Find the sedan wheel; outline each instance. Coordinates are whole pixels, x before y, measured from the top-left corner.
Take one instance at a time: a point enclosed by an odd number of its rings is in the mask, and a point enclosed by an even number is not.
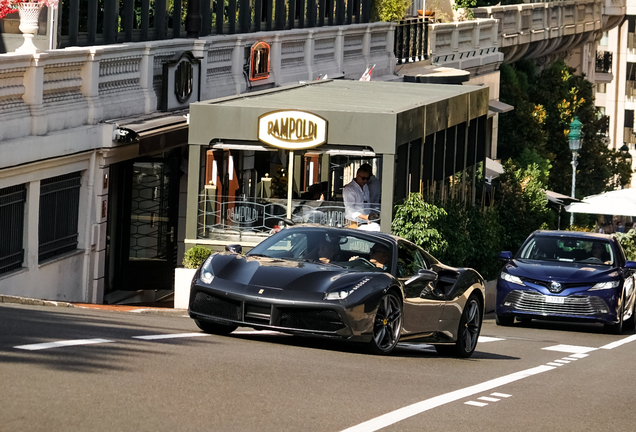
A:
[[[214,323],[207,321],[199,320],[195,320],[196,325],[204,332],[206,333],[218,335],[227,335],[231,333],[238,328],[238,325],[226,325]]]
[[[482,310],[481,303],[475,295],[471,295],[468,300],[461,317],[458,332],[458,338],[455,346],[443,345],[438,345],[435,347],[438,353],[446,355],[450,354],[463,358],[467,358],[472,355],[476,347],[482,324]]]
[[[619,322],[615,324],[605,324],[604,328],[605,328],[606,332],[610,334],[621,335],[623,332],[623,312],[621,307],[621,311],[619,313]]]
[[[398,342],[401,329],[402,319],[402,305],[400,299],[394,294],[390,292],[382,296],[374,321],[373,337],[368,346],[369,350],[375,354],[388,354],[394,349]]]

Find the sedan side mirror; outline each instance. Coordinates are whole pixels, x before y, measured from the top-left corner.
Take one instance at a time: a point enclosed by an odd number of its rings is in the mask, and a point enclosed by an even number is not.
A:
[[[625,266],[625,268],[630,269],[636,269],[636,262],[634,261],[626,261]]]
[[[233,244],[231,245],[226,245],[225,248],[226,251],[237,254],[241,254],[242,252],[242,246],[239,244]]]
[[[512,259],[512,255],[510,251],[503,251],[498,255],[498,259],[504,261],[511,261]]]

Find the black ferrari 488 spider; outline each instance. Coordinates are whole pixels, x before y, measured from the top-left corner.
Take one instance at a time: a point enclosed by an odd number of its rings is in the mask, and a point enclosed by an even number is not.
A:
[[[298,335],[316,336],[362,342],[366,343],[372,353],[389,354],[400,341],[432,343],[440,354],[470,357],[474,352],[482,325],[485,296],[483,278],[473,269],[446,266],[419,247],[404,239],[384,233],[373,233],[356,230],[319,227],[292,227],[281,231],[268,238],[244,255],[239,245],[228,246],[225,252],[212,254],[197,271],[192,282],[189,303],[189,314],[203,331],[216,334],[229,334],[239,326],[273,330]]]

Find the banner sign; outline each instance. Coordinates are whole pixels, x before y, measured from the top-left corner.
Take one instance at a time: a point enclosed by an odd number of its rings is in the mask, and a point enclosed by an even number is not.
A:
[[[258,140],[276,147],[289,150],[299,150],[313,148],[323,144],[327,142],[327,121],[323,118],[314,114],[297,110],[283,110],[264,114],[258,118]]]

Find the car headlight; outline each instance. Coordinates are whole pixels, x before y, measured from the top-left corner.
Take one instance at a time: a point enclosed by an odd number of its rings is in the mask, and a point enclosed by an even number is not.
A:
[[[210,255],[212,256],[208,257],[202,266],[200,274],[200,277],[201,281],[207,284],[211,283],[214,278],[212,271],[211,261],[214,255]]]
[[[511,283],[523,286],[525,286],[524,282],[518,277],[505,272],[502,272],[500,277],[504,280]]]
[[[616,281],[601,282],[597,283],[591,288],[588,291],[604,290],[618,287],[620,283],[618,280],[614,280]]]
[[[355,291],[362,286],[372,278],[367,277],[352,287],[345,290],[341,290],[330,292],[325,293],[324,300],[338,300],[345,299]]]

